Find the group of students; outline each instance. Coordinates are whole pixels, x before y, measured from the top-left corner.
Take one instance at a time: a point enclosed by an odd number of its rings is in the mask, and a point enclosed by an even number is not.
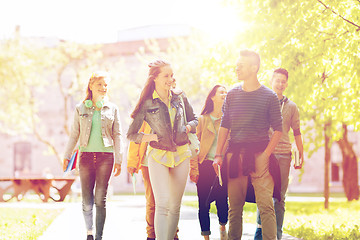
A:
[[[210,90],[199,118],[195,115],[192,107],[183,91],[177,89],[171,64],[160,59],[150,63],[148,77],[135,108],[131,115],[133,120],[128,129],[127,137],[130,141],[127,163],[127,170],[131,175],[141,170],[144,180],[146,204],[147,239],[167,240],[178,239],[177,234],[181,203],[188,176],[197,186],[199,209],[198,215],[202,236],[207,240],[211,234],[209,213],[211,201],[216,203],[221,240],[227,239],[234,240],[241,239],[242,231],[242,214],[245,201],[256,202],[258,209],[258,227],[255,234],[255,239],[281,239],[284,214],[285,194],[287,189],[291,158],[291,145],[288,134],[292,127],[302,163],[303,150],[300,129],[299,113],[295,104],[282,94],[287,86],[288,74],[286,70],[281,68],[275,70],[271,80],[272,90],[259,83],[257,75],[260,65],[260,57],[255,51],[241,50],[236,68],[237,78],[244,83],[228,91],[223,85],[216,85]],[[120,141],[121,131],[119,111],[116,105],[107,100],[107,89],[110,78],[106,72],[95,72],[89,79],[86,98],[76,108],[70,139],[66,148],[63,167],[67,167],[72,152],[79,141],[80,147],[79,168],[82,192],[82,207],[87,230],[87,240],[93,240],[93,208],[94,202],[96,207],[95,227],[96,231],[95,240],[101,240],[106,216],[106,198],[108,185],[113,171],[115,176],[120,175],[122,159]],[[200,143],[200,150],[194,155],[189,146],[189,133],[196,133]],[[229,231],[225,230],[229,221]]]

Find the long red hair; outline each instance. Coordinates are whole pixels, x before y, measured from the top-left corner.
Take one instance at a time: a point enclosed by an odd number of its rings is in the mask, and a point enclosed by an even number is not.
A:
[[[131,118],[135,118],[136,115],[139,111],[142,105],[145,100],[151,98],[152,95],[155,89],[155,83],[154,81],[160,73],[162,67],[171,65],[167,62],[163,60],[156,60],[148,64],[149,70],[148,77],[144,87],[142,91],[138,102],[134,110],[131,115]]]

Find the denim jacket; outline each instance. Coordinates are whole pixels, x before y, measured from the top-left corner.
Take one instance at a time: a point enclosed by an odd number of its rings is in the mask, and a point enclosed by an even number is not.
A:
[[[157,134],[158,138],[158,142],[154,141],[150,141],[150,146],[154,148],[174,152],[176,152],[176,147],[190,143],[186,131],[186,126],[188,123],[191,127],[191,132],[195,133],[198,120],[193,111],[193,109],[189,103],[184,93],[179,94],[172,92],[172,96],[170,104],[176,109],[176,113],[174,123],[172,128],[168,107],[158,98],[153,99],[151,98],[145,100],[130,126],[127,135],[128,139],[133,142],[140,143],[144,133],[138,133],[139,130],[144,120],[149,124],[152,130],[152,133]],[[187,123],[185,122],[184,111],[186,112],[186,117]],[[181,97],[183,98],[184,106],[182,105]]]
[[[114,104],[106,101],[103,106],[101,110],[101,115],[102,137],[105,147],[113,146],[114,152],[114,156],[115,162],[121,164],[122,160],[121,141],[121,128],[119,112],[118,107]],[[74,120],[70,134],[70,138],[65,151],[64,158],[66,159],[70,159],[72,152],[76,145],[80,138],[80,146],[85,147],[87,146],[91,131],[92,121],[93,114],[95,110],[92,106],[91,108],[86,107],[84,103],[81,103],[76,106],[76,108],[74,116]]]

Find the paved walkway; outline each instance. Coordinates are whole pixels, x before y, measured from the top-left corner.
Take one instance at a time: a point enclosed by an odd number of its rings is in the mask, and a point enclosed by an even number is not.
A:
[[[145,203],[145,196],[124,195],[110,198],[107,204],[108,208],[103,240],[146,240]],[[39,240],[79,240],[86,239],[85,232],[85,227],[81,209],[81,203],[77,202],[75,203],[60,203],[65,209],[53,222]],[[203,239],[200,234],[200,228],[197,215],[197,209],[182,205],[179,224],[179,231],[178,235],[180,240],[199,240]],[[220,239],[216,214],[211,214],[211,240],[216,240]],[[244,224],[243,240],[248,240],[253,239],[253,235],[255,231],[255,225],[251,224]],[[184,196],[183,201],[196,201],[196,196]],[[287,236],[282,239],[292,240],[297,238]]]

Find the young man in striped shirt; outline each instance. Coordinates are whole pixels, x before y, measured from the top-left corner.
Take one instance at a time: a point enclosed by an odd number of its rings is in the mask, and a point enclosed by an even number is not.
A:
[[[288,71],[282,68],[278,68],[274,70],[270,83],[272,88],[276,93],[281,105],[281,109],[283,120],[283,134],[279,142],[274,151],[274,155],[279,161],[281,180],[281,197],[280,201],[274,198],[274,204],[277,227],[277,239],[282,239],[282,231],[285,209],[285,195],[288,187],[291,158],[291,143],[289,137],[290,127],[293,131],[296,145],[299,152],[300,166],[293,166],[301,169],[303,161],[303,147],[300,129],[300,121],[299,112],[296,104],[283,95],[283,93],[286,89],[288,85]],[[259,211],[257,211],[257,221],[258,227],[255,234],[254,240],[261,240],[262,236],[261,219],[260,221]]]
[[[242,216],[247,190],[248,175],[250,175],[252,184],[254,188],[256,201],[261,215],[264,239],[272,240],[276,240],[276,221],[273,200],[274,181],[269,170],[269,158],[278,142],[282,134],[282,120],[279,101],[275,93],[270,89],[261,84],[258,80],[257,75],[260,65],[260,56],[255,52],[243,49],[237,62],[236,72],[239,81],[243,81],[243,84],[229,91],[223,106],[223,113],[221,125],[218,136],[217,148],[213,166],[218,174],[218,166],[221,166],[223,162],[222,150],[228,134],[230,134],[230,141],[228,150],[224,158],[224,166],[221,171],[223,179],[227,185],[229,200],[229,227],[228,240],[237,240],[241,239],[242,233]],[[269,138],[268,131],[271,126],[274,130],[274,134]]]

